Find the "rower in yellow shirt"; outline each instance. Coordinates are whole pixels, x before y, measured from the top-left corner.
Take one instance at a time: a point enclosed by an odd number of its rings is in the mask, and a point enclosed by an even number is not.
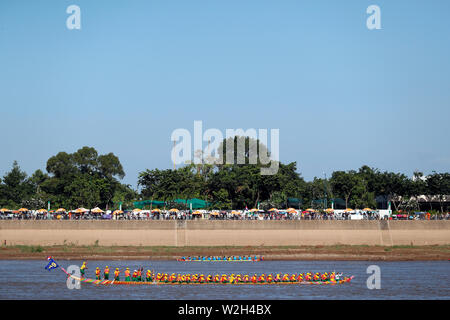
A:
[[[153,281],[152,276],[152,272],[149,270],[147,270],[146,275],[146,280],[147,282],[151,282]]]
[[[104,278],[105,280],[109,280],[109,271],[110,271],[108,266],[106,266],[104,270]]]
[[[116,281],[120,281],[119,274],[120,276],[120,272],[119,268],[116,268],[114,272],[114,280]]]
[[[84,278],[85,277],[85,273],[86,269],[88,269],[86,265],[86,264],[85,260],[82,264],[81,268],[80,266],[81,278]]]

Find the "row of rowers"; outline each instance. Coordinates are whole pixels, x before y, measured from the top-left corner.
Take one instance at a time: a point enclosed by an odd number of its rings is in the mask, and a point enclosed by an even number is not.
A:
[[[189,274],[175,274],[159,273],[155,274],[154,271],[148,270],[145,273],[145,279],[144,277],[142,268],[131,273],[128,267],[124,272],[125,277],[125,281],[130,281],[134,282],[138,281],[174,283],[242,283],[291,282],[316,281],[339,281],[342,275],[334,272],[320,274],[322,273],[291,274],[263,274],[259,275],[255,274],[253,276],[236,274],[227,275],[225,274],[220,275]],[[120,281],[120,271],[117,267],[114,273],[114,281]],[[106,266],[104,273],[104,279],[109,280],[109,268]],[[96,270],[96,279],[101,280],[101,272],[98,267]]]
[[[131,272],[129,268],[126,268],[124,272],[125,281],[145,281],[142,279],[144,279],[143,275],[144,271],[142,267],[132,273]],[[154,272],[150,270],[147,270],[145,274],[146,274],[146,280],[149,281],[153,281],[154,276]],[[105,280],[109,280],[109,276],[110,270],[108,266],[106,266],[103,272],[103,279]],[[114,280],[116,281],[120,281],[120,271],[117,267],[114,271]],[[95,271],[96,278],[97,280],[101,280],[101,271],[99,267],[97,267]],[[84,273],[81,274],[84,276]]]

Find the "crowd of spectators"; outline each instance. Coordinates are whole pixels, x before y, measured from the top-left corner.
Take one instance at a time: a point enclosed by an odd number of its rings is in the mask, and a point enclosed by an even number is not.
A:
[[[89,210],[81,213],[71,212],[42,212],[31,210],[30,211],[22,212],[13,211],[0,213],[0,220],[378,220],[382,219],[397,220],[450,220],[450,213],[438,213],[431,215],[429,213],[419,212],[396,214],[381,217],[377,211],[367,212],[338,212],[340,213],[315,211],[315,212],[295,210],[290,212],[282,211],[266,211],[260,210],[256,212],[228,210],[207,211],[207,210],[196,211],[188,210],[161,210],[154,212],[147,210],[118,211],[112,212],[108,211],[100,213],[96,213]]]

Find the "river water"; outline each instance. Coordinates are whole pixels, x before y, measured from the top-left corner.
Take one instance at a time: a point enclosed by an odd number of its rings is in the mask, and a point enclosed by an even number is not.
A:
[[[331,286],[327,285],[319,286],[277,285],[265,286],[225,286],[221,285],[183,286],[97,286],[90,284],[82,284],[81,289],[68,289],[66,283],[66,275],[59,269],[48,271],[44,269],[48,261],[0,260],[0,299],[53,299],[107,299],[194,300],[235,300],[244,299],[257,300],[338,299],[450,299],[450,261],[383,262],[353,261],[286,261],[193,263],[172,261],[88,261],[87,277],[94,278],[94,271],[97,266],[103,269],[107,264],[113,272],[116,266],[122,269],[128,267],[133,270],[142,266],[159,272],[176,273],[231,274],[324,272],[336,271],[355,276],[350,284]],[[379,265],[381,273],[381,288],[369,290],[367,286],[368,273],[367,268],[372,265]],[[57,261],[64,269],[71,265],[81,265],[81,261],[62,261]]]

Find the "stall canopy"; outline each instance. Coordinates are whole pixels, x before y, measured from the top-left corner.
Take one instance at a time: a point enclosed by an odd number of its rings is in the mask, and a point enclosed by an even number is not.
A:
[[[156,208],[157,207],[161,207],[159,208],[166,206],[170,207],[170,204],[176,203],[185,205],[186,209],[190,209],[192,203],[192,209],[199,209],[206,208],[211,205],[211,202],[207,202],[207,201],[195,198],[191,198],[193,199],[177,199],[164,202],[165,201],[149,200],[137,201],[133,203],[134,207],[142,209],[146,206],[150,207],[151,206]]]
[[[300,208],[302,204],[302,199],[296,198],[287,198],[287,204],[289,207]]]
[[[192,209],[200,209],[208,207],[210,204],[211,206],[211,202],[207,202],[207,201],[195,198],[191,198],[193,199],[176,199],[171,202],[173,202],[181,204],[185,204],[188,210],[191,206],[192,203]]]
[[[134,207],[137,208],[143,209],[146,206],[151,207],[149,206],[156,207],[164,207],[165,203],[164,201],[148,200],[142,200],[144,201],[139,201],[133,202]]]

